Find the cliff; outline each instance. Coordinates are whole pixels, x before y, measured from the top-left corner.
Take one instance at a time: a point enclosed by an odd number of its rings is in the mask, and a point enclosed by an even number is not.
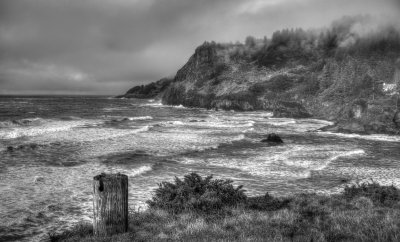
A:
[[[258,40],[249,36],[244,44],[221,44],[206,42],[197,48],[186,64],[178,71],[175,77],[158,93],[164,104],[214,109],[238,110],[242,111],[261,110],[273,111],[275,117],[293,117],[298,118],[313,117],[336,121],[336,126],[327,128],[333,131],[367,133],[398,133],[400,124],[395,117],[399,117],[400,63],[400,35],[398,29],[390,25],[381,26],[367,31],[357,32],[356,26],[360,25],[371,26],[371,17],[360,16],[344,18],[333,23],[331,27],[321,31],[305,31],[301,29],[276,31],[270,39]]]

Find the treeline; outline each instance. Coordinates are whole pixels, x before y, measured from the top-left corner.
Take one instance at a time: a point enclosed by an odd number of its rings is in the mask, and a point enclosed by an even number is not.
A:
[[[368,15],[359,16],[345,17],[332,23],[329,28],[316,30],[304,30],[300,28],[275,31],[272,35],[271,39],[257,39],[251,36],[247,37],[244,44],[241,49],[237,49],[231,53],[232,59],[244,58],[256,62],[262,66],[279,68],[283,66],[288,66],[301,64],[306,65],[313,61],[323,58],[332,57],[339,59],[348,55],[357,56],[386,55],[397,55],[400,51],[400,32],[399,27],[387,22],[383,22]]]

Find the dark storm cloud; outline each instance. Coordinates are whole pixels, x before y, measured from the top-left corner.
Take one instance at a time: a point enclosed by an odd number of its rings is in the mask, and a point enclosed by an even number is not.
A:
[[[336,1],[320,0],[195,0],[58,0],[0,0],[0,93],[37,92],[66,92],[103,93],[116,94],[124,91],[136,83],[143,83],[174,74],[193,52],[195,47],[206,40],[214,40],[224,42],[242,40],[248,35],[261,37],[265,35],[269,36],[274,30],[289,27],[321,27],[342,16],[367,13],[399,16],[399,0],[340,0]]]

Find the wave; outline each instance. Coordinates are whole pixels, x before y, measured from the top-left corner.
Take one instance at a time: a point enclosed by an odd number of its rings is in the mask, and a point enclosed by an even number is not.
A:
[[[165,105],[163,105],[161,101],[156,102],[152,99],[153,100],[149,100],[149,103],[139,105],[139,107],[144,107],[148,106],[155,107],[168,107]]]
[[[200,128],[214,128],[218,129],[219,128],[223,129],[230,128],[244,128],[248,127],[250,128],[254,126],[255,122],[250,120],[250,121],[245,122],[235,121],[228,121],[218,120],[214,121],[206,120],[198,122],[194,122],[191,120],[182,121],[178,120],[174,120],[176,121],[170,121],[162,122],[157,125],[162,126],[182,126],[184,125],[189,127]]]
[[[38,125],[45,121],[43,120],[45,119],[37,118],[29,118],[25,119],[11,120],[1,121],[0,124],[0,128],[8,128],[12,127],[25,126]]]
[[[85,124],[84,122],[80,121],[55,121],[53,122],[45,123],[44,125],[38,126],[26,126],[20,127],[4,130],[0,130],[0,138],[3,139],[13,139],[26,136],[35,136],[47,133],[57,132],[69,130],[73,128],[81,126]]]
[[[245,133],[254,131],[254,128],[248,128],[250,129],[243,130],[242,133]]]
[[[134,121],[147,120],[151,120],[154,118],[150,116],[146,116],[130,117],[112,116],[103,116],[101,117],[106,119],[105,122],[108,123],[124,122],[129,121]]]
[[[333,152],[329,150],[340,148],[329,146],[315,148],[315,147],[296,146],[288,147],[282,147],[264,148],[251,151],[248,150],[238,153],[239,158],[236,156],[210,158],[192,157],[181,157],[180,163],[222,167],[229,169],[236,169],[254,176],[268,177],[272,179],[302,179],[310,177],[313,171],[317,171],[325,169],[332,162],[341,158],[346,157],[361,156],[365,154],[365,151],[361,149],[343,151],[337,150]]]
[[[83,119],[77,116],[65,116],[67,117],[62,117],[59,119],[64,120],[70,121],[73,120],[71,121],[75,120],[79,120]]]
[[[130,172],[128,172],[128,176],[135,177],[133,176],[143,175],[143,174],[148,172],[154,169],[151,167],[153,166],[147,165],[143,166],[142,166]]]
[[[134,177],[140,175],[142,175],[152,170],[154,170],[153,169],[152,165],[144,165],[136,168],[130,169],[125,169],[118,167],[110,167],[106,168],[107,171],[105,172],[110,173],[121,173],[126,175],[129,177]]]
[[[149,125],[145,125],[147,126],[144,126],[140,128],[136,129],[132,131],[130,131],[130,133],[134,133],[143,132],[149,131],[149,129],[153,126]]]
[[[147,107],[145,106],[152,107],[164,107],[168,108],[185,109],[197,109],[195,108],[189,108],[182,105],[183,104],[177,105],[165,105],[161,103],[163,102],[159,101],[155,102],[155,100],[149,100],[149,103],[139,105],[139,107]]]
[[[334,125],[334,122],[326,120],[316,119],[300,119],[300,121],[313,122],[319,124],[330,125]]]
[[[234,128],[249,127],[253,127],[255,123],[255,122],[251,120],[249,121],[243,122],[245,121],[231,121],[218,120],[214,121],[198,122],[190,123],[190,125],[195,126],[203,126],[215,128]]]
[[[126,130],[118,130],[112,129],[107,132],[107,130],[103,129],[94,129],[98,132],[92,133],[94,132],[89,132],[87,136],[87,139],[82,140],[85,141],[95,141],[100,140],[111,139],[123,136],[149,131],[152,126],[151,125],[147,125],[136,129]]]
[[[267,124],[268,123],[274,126],[284,126],[292,124],[296,124],[296,122],[297,121],[293,120],[280,119],[271,118],[267,120]]]
[[[59,141],[78,143],[82,145],[86,145],[86,150],[82,151],[84,153],[90,152],[101,153],[110,153],[114,150],[125,149],[132,147],[132,142],[137,142],[129,135],[132,135],[144,132],[149,131],[152,126],[151,125],[147,125],[131,129],[100,128],[95,127],[67,130],[64,132],[52,133],[48,133],[41,136],[35,137],[35,141],[46,142],[61,142]],[[128,138],[121,138],[125,136]]]
[[[180,105],[176,105],[172,106],[171,107],[180,109],[185,108],[187,107],[184,107],[181,103]]]
[[[176,121],[168,121],[160,123],[161,126],[169,126],[174,125],[172,126],[177,125],[185,125],[186,123],[182,121],[174,120]]]
[[[365,151],[361,149],[356,149],[358,150],[354,150],[346,152],[343,153],[338,155],[331,158],[332,160],[336,160],[338,158],[343,157],[347,157],[357,155],[361,155],[365,154]]]
[[[344,152],[340,154],[335,155],[329,158],[326,163],[316,168],[313,169],[311,169],[316,171],[325,169],[330,163],[340,158],[345,157],[350,157],[360,155],[364,155],[365,153],[365,151],[361,149],[356,149],[358,150],[355,150]]]
[[[242,140],[246,138],[244,134],[241,134],[237,136],[232,139],[232,141],[238,141]]]
[[[109,107],[101,109],[105,112],[121,111],[128,109],[127,107]]]
[[[138,117],[129,117],[128,119],[132,121],[135,120],[150,120],[154,118],[151,116],[140,116]]]
[[[212,150],[218,149],[221,145],[231,144],[234,142],[240,141],[245,139],[246,138],[244,134],[240,134],[228,140],[221,140],[221,142],[211,145],[210,144],[204,145],[194,146],[190,147],[191,151],[187,153],[195,152],[199,152],[203,151]]]
[[[295,168],[304,169],[311,171],[319,171],[324,169],[329,166],[332,162],[339,159],[339,158],[356,156],[365,154],[365,151],[361,149],[352,150],[348,151],[331,151],[331,149],[335,149],[335,147],[323,147],[319,148],[307,147],[309,148],[298,146],[300,147],[296,147],[292,150],[287,151],[279,155],[284,157],[279,157],[286,166]],[[328,157],[323,157],[324,155],[328,155]]]
[[[400,136],[380,134],[375,134],[365,135],[355,134],[337,133],[326,131],[322,132],[318,132],[318,134],[331,135],[347,138],[353,138],[366,140],[379,141],[396,142],[400,142]]]

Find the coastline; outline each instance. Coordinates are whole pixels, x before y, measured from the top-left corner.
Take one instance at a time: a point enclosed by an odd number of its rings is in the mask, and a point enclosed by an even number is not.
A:
[[[274,110],[267,110],[262,109],[258,110],[250,110],[253,111],[263,111],[268,112],[273,114],[272,118],[282,118],[305,119],[315,119],[325,121],[330,123],[325,126],[315,130],[308,132],[318,132],[322,131],[335,133],[342,134],[346,134],[369,135],[382,134],[392,136],[400,136],[400,130],[384,130],[380,132],[376,132],[372,129],[367,128],[356,121],[352,120],[344,121],[340,122],[329,120],[323,117],[307,115],[298,117],[277,115],[274,112]],[[210,108],[191,106],[186,106],[183,104],[167,104],[163,103],[162,97],[163,93],[159,93],[157,96],[149,98],[150,97],[142,97],[132,96],[125,94],[116,96],[113,98],[121,99],[130,98],[142,100],[152,100],[152,102],[167,106],[191,108],[210,109],[217,111],[221,109],[215,108]],[[241,109],[226,109],[222,108],[221,110],[228,111],[242,112],[244,113],[248,111]]]

